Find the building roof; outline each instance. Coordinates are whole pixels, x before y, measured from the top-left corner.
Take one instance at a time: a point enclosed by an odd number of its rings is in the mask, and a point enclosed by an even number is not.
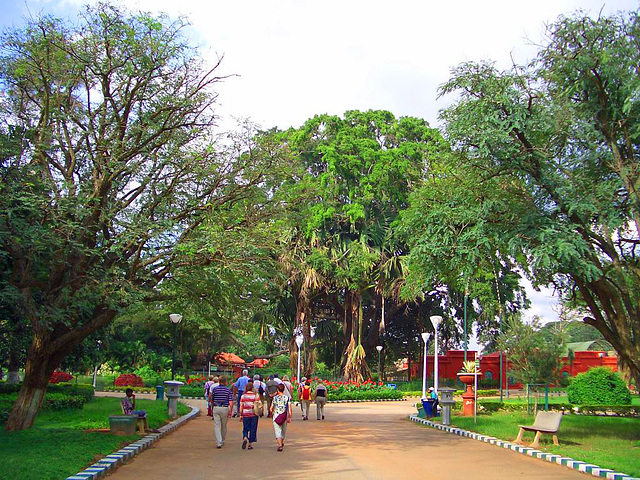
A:
[[[222,352],[213,356],[214,363],[221,364],[245,364],[245,361],[240,357],[232,353]]]
[[[270,361],[269,359],[261,358],[257,358],[246,365],[249,367],[253,367],[262,368],[266,366]]]

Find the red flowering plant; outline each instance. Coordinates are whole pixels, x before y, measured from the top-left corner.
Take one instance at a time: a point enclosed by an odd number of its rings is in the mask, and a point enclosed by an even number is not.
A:
[[[202,375],[198,376],[191,376],[188,378],[186,383],[190,386],[195,387],[204,387],[204,385],[208,379],[206,376]]]
[[[54,371],[51,375],[49,381],[49,383],[55,384],[63,382],[68,382],[74,377],[70,374],[65,372],[58,371]]]
[[[117,378],[115,379],[114,384],[116,386],[124,386],[143,387],[144,385],[142,378],[134,374],[122,374]]]

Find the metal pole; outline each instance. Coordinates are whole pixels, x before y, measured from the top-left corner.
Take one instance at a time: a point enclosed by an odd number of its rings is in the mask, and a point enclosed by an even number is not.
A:
[[[467,319],[467,303],[468,289],[468,285],[465,289],[464,300],[464,353],[464,360],[466,363],[467,359],[468,342]]]
[[[427,341],[424,341],[423,370],[423,383],[422,394],[422,398],[426,398],[426,390],[427,368]]]
[[[382,381],[381,374],[381,352],[382,351],[378,350],[378,382]]]
[[[502,404],[503,400],[503,352],[501,349],[499,358],[500,362],[500,376],[499,374],[500,380],[500,401]],[[500,315],[500,334],[502,334],[502,312]]]
[[[300,378],[301,360],[301,349],[299,345],[298,347],[298,353],[297,372],[297,380],[299,384],[300,382]]]
[[[175,380],[175,359],[176,339],[176,323],[173,323],[173,346],[172,351],[173,349],[172,356],[172,380]]]
[[[438,394],[438,354],[439,356],[438,349],[438,329],[437,327],[433,330],[435,330],[435,343],[434,347],[435,351],[435,355],[434,360],[435,360],[434,367],[434,389],[436,394]]]

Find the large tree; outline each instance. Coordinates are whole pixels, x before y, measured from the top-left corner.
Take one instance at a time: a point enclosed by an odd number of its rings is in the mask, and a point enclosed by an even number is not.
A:
[[[613,346],[636,380],[640,382],[640,275],[637,247],[640,243],[640,121],[640,39],[640,21],[636,12],[595,20],[581,14],[559,20],[548,27],[548,43],[530,65],[500,72],[490,63],[465,63],[455,69],[451,78],[442,88],[442,94],[456,93],[459,100],[443,114],[448,138],[461,153],[463,166],[456,174],[470,190],[465,206],[475,210],[476,218],[468,218],[457,234],[464,245],[468,239],[478,244],[476,232],[495,243],[508,258],[519,264],[536,285],[552,283],[567,301],[576,302],[590,311],[583,321],[596,327]]]
[[[212,148],[211,128],[214,124],[215,84],[221,79],[214,74],[218,65],[208,67],[183,37],[184,21],[122,11],[106,4],[87,8],[75,26],[46,16],[29,22],[25,27],[3,35],[0,65],[4,122],[23,131],[20,152],[2,160],[0,190],[0,250],[9,265],[9,280],[3,284],[3,297],[19,298],[18,308],[34,335],[28,353],[24,382],[5,428],[15,430],[31,427],[42,402],[50,374],[78,343],[112,321],[119,312],[145,297],[185,259],[180,248],[213,213],[245,198],[262,179],[270,164],[269,153],[230,141],[221,149]],[[214,255],[203,255],[201,261],[206,265]]]

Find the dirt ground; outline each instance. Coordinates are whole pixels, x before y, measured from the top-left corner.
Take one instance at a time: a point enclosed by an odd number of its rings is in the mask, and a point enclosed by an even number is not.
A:
[[[287,431],[286,445],[283,452],[277,452],[271,420],[263,418],[259,421],[257,442],[252,450],[241,450],[241,422],[230,418],[226,444],[220,449],[216,449],[213,434],[213,421],[207,416],[204,401],[186,400],[200,408],[204,413],[161,440],[110,475],[113,480],[202,479],[226,478],[237,479],[390,479],[455,479],[464,478],[503,479],[586,479],[585,474],[501,448],[419,425],[405,419],[412,411],[411,402],[347,403],[326,405],[326,420],[315,420],[315,406],[311,408],[310,421],[302,421],[299,407],[294,407],[294,418]]]

